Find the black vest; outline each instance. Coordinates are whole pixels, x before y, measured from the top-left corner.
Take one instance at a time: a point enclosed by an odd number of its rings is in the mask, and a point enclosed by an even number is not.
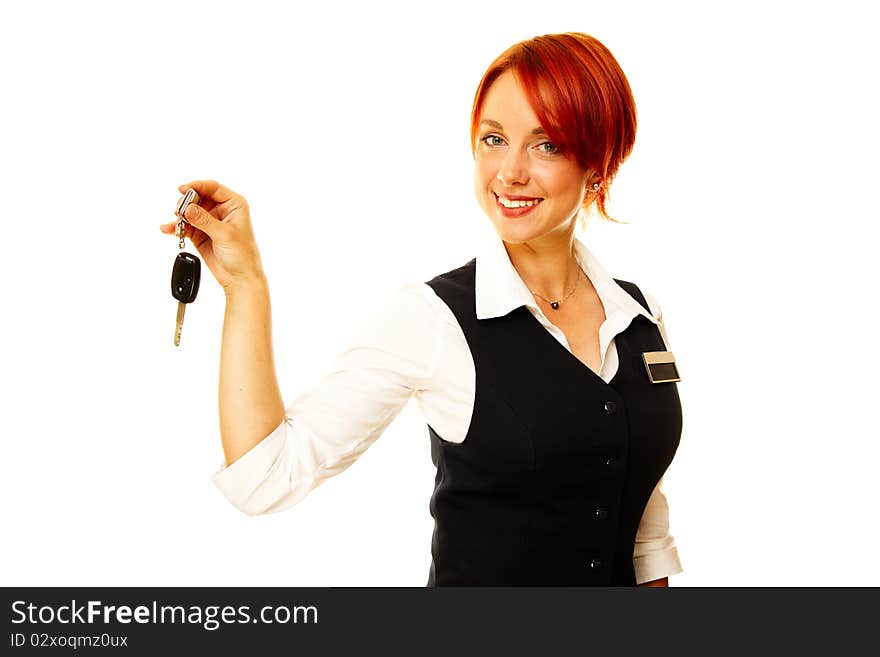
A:
[[[620,367],[609,384],[575,357],[523,305],[502,317],[476,320],[474,260],[427,282],[457,317],[475,362],[475,401],[469,429],[462,444],[447,442],[428,425],[432,459],[437,468],[429,509],[435,520],[428,585],[537,586],[635,586],[633,555],[636,534],[646,503],[677,450],[683,422],[676,383],[650,383],[641,353],[666,350],[658,327],[640,314],[615,339]],[[634,283],[615,281],[650,312],[646,301]]]

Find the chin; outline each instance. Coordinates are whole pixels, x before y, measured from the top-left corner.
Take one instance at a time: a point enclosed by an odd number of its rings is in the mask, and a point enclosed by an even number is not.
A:
[[[535,239],[541,236],[545,231],[533,225],[528,225],[524,222],[516,225],[512,220],[501,217],[499,222],[497,219],[492,221],[493,228],[498,235],[503,241],[514,244],[521,244]]]

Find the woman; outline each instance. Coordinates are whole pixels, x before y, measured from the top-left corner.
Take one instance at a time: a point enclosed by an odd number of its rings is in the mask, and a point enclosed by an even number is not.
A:
[[[226,293],[220,376],[220,421],[226,463],[212,478],[231,502],[250,516],[290,508],[323,482],[347,468],[375,441],[413,395],[426,417],[437,476],[429,507],[435,520],[429,585],[667,585],[667,576],[682,570],[668,528],[668,509],[659,484],[679,445],[682,412],[675,383],[651,381],[643,354],[667,350],[658,306],[631,283],[613,280],[573,233],[580,214],[594,204],[604,218],[608,186],[635,142],[636,112],[628,82],[611,53],[595,39],[579,32],[537,37],[512,46],[488,68],[477,90],[471,120],[476,197],[497,233],[475,259],[428,282],[401,286],[392,299],[394,321],[383,311],[366,324],[357,341],[339,355],[332,372],[285,410],[274,371],[268,290],[244,197],[213,181],[190,182],[203,201],[186,211],[186,231]],[[161,230],[174,234],[173,222]]]

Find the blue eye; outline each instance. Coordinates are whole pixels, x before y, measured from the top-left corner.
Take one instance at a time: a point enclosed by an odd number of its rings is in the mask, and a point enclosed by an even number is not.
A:
[[[500,146],[505,141],[498,135],[492,133],[481,138],[480,141],[486,143],[489,147]],[[541,150],[544,150],[544,154],[551,155],[560,153],[560,149],[553,142],[545,141],[540,144]],[[551,147],[549,149],[543,148],[547,146]],[[492,140],[498,140],[497,142],[493,142]]]

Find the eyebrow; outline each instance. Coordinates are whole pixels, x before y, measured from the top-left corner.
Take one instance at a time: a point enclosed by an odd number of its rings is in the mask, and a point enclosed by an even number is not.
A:
[[[489,119],[483,119],[480,124],[487,124],[490,126],[500,130],[504,130],[501,124],[493,120]],[[547,134],[543,127],[538,127],[532,130],[531,134],[536,135],[545,135]]]

